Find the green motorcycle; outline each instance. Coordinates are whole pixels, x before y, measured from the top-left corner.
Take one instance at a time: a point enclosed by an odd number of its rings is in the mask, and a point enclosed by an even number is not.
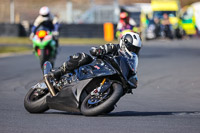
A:
[[[57,43],[53,36],[52,31],[45,27],[41,26],[36,30],[36,33],[33,38],[32,42],[33,42],[34,53],[37,58],[39,58],[40,62],[40,65],[42,69],[43,67],[44,62],[48,61],[52,63],[53,66],[54,64],[57,52],[57,46],[56,42]]]

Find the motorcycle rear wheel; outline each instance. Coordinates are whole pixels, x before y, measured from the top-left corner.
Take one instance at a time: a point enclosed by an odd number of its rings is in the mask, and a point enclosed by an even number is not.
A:
[[[110,88],[110,92],[109,93],[104,100],[102,100],[100,104],[97,104],[91,107],[91,104],[88,103],[88,100],[92,97],[90,93],[83,101],[81,105],[81,112],[83,115],[90,116],[95,116],[103,114],[106,114],[112,111],[113,110],[115,105],[118,101],[122,95],[123,94],[123,90],[121,85],[117,83],[113,83],[112,85],[113,86],[108,89],[109,90]]]
[[[48,110],[49,108],[46,101],[46,97],[51,94],[49,92],[45,94],[41,97],[35,98],[33,98],[34,93],[36,90],[36,88],[31,88],[26,95],[24,99],[24,106],[27,111],[31,113],[42,113]]]

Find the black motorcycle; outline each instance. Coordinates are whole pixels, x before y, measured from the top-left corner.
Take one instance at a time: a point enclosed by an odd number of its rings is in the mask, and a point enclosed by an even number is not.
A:
[[[129,62],[126,57],[120,56],[104,55],[94,59],[90,64],[84,65],[75,70],[74,73],[69,73],[61,77],[61,78],[58,82],[48,74],[52,68],[50,62],[45,62],[44,67],[44,79],[31,88],[26,95],[24,101],[24,105],[26,110],[31,113],[41,113],[46,111],[49,109],[53,109],[65,111],[70,112],[79,112],[87,116],[94,116],[108,113],[114,110],[116,104],[121,97],[127,93],[131,93],[133,85],[130,81],[129,75],[133,72]]]

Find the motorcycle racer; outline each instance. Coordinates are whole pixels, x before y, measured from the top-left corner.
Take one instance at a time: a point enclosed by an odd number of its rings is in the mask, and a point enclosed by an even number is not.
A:
[[[53,15],[50,11],[50,9],[46,6],[42,7],[41,7],[39,11],[39,15],[34,22],[31,30],[30,39],[32,40],[38,27],[41,25],[48,27],[51,31],[52,30],[53,35],[55,40],[56,40],[57,47],[58,47],[58,43],[59,29],[59,25],[60,27],[58,20],[58,18]]]
[[[91,47],[90,52],[91,55],[94,56],[100,56],[108,54],[113,54],[113,56],[122,56],[126,58],[127,63],[131,69],[132,70],[128,76],[127,79],[132,88],[137,88],[137,75],[138,59],[138,55],[142,45],[141,43],[141,39],[138,33],[130,32],[128,32],[124,34],[120,40],[119,44],[113,44],[111,43],[107,44],[97,47]],[[83,65],[85,65],[91,63],[93,59],[92,58],[90,55],[83,53],[77,53],[69,58],[66,62],[62,63],[64,64],[56,70],[53,71],[49,74],[57,80],[59,80],[61,76],[67,73],[72,72],[77,68]]]
[[[121,33],[125,30],[128,30],[133,31],[137,29],[134,29],[136,25],[136,21],[135,23],[134,19],[130,18],[127,12],[121,12],[120,15],[120,19],[117,25],[117,30],[116,35],[117,39],[119,37],[121,37]]]

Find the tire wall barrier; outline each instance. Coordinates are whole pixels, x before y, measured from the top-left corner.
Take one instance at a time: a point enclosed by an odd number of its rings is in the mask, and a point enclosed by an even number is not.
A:
[[[27,36],[27,34],[24,28],[21,24],[0,24],[0,36],[3,37],[3,36],[6,37],[14,37]]]
[[[103,24],[61,24],[60,27],[60,37],[78,38],[104,38],[104,29]],[[31,27],[30,25],[29,31],[26,31],[24,27],[20,24],[11,24],[1,23],[0,26],[0,36],[11,37],[22,37],[29,36]],[[116,25],[114,25],[114,32],[116,28]],[[115,32],[114,33],[115,35]]]

